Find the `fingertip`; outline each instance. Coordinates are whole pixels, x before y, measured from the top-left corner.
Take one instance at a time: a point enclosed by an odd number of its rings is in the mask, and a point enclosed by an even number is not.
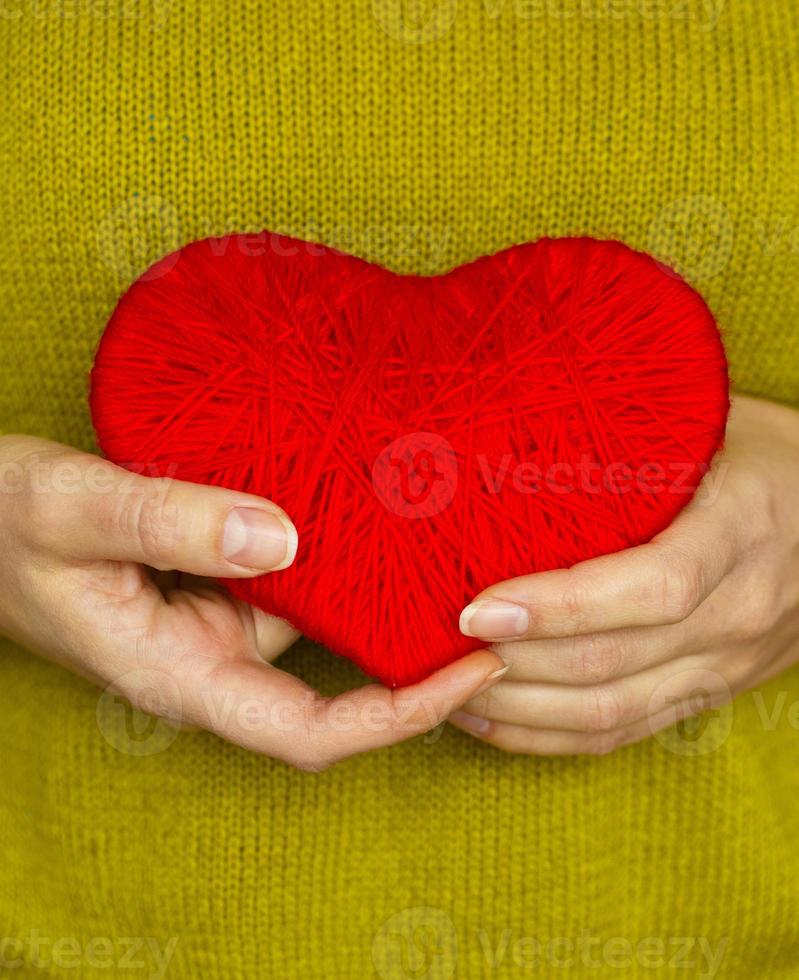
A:
[[[494,684],[508,671],[509,665],[496,653],[486,648],[468,654],[441,668],[425,680],[405,691],[410,692],[421,688],[437,690],[441,696],[455,697],[459,703],[463,703]]]
[[[462,710],[457,710],[447,719],[455,727],[477,737],[484,737],[490,732],[492,725],[491,720],[483,717],[477,716]]]
[[[277,510],[275,514],[285,530],[286,540],[286,554],[282,562],[273,568],[272,571],[280,571],[292,565],[296,557],[299,541],[297,529],[293,523],[282,510]]]
[[[295,559],[298,547],[298,534],[295,526],[281,510],[239,506],[231,510],[226,517],[223,531],[222,550],[224,558],[234,566],[237,573],[245,575],[256,573],[279,571],[289,567]]]
[[[463,635],[490,641],[517,639],[525,635],[529,629],[529,614],[523,606],[502,599],[489,598],[475,600],[464,608],[460,615],[459,628]]]

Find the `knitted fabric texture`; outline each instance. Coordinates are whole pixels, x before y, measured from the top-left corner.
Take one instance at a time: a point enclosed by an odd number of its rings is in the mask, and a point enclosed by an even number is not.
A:
[[[738,390],[799,404],[799,290],[796,84],[799,71],[799,10],[792,2],[530,3],[440,0],[415,17],[390,0],[199,3],[38,3],[16,0],[0,20],[0,209],[0,427],[93,448],[85,385],[95,344],[120,294],[152,261],[193,238],[268,228],[333,245],[402,272],[435,273],[516,242],[578,234],[619,239],[675,265],[704,296],[720,324]],[[606,757],[554,759],[507,756],[452,729],[353,760],[313,778],[210,737],[151,726],[84,682],[5,641],[0,649],[0,855],[0,947],[9,976],[71,978],[158,976],[173,978],[364,978],[657,977],[789,978],[799,975],[799,864],[795,836],[799,783],[794,706],[799,697],[796,669],[708,716],[692,738],[675,730]],[[300,643],[282,663],[328,694],[362,681],[357,669]]]

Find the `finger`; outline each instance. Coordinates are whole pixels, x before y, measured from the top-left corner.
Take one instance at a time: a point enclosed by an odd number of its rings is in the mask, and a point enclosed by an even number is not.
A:
[[[46,550],[76,558],[126,560],[147,564],[158,569],[177,569],[198,575],[221,577],[245,577],[286,568],[294,559],[297,548],[297,532],[287,515],[273,502],[232,490],[134,474],[94,456],[43,443],[46,448],[26,458],[27,477],[37,483],[37,491],[20,495],[17,517],[29,539]]]
[[[204,678],[194,669],[183,680],[183,717],[240,746],[279,759],[306,771],[320,771],[349,756],[396,743],[430,730],[483,687],[495,683],[505,668],[500,658],[488,651],[479,651],[449,665],[419,684],[393,691],[378,685],[369,685],[334,698],[323,698],[297,678],[272,666],[244,660],[219,661]]]
[[[270,663],[292,646],[302,634],[286,621],[278,617],[268,614],[257,608],[251,608],[251,618],[253,625],[255,647],[263,660]]]
[[[630,725],[671,704],[679,703],[691,697],[711,698],[720,694],[730,697],[730,684],[722,674],[705,666],[705,657],[692,656],[670,662],[637,675],[600,685],[580,687],[505,681],[468,702],[464,708],[468,713],[495,721],[543,729],[564,730],[597,734],[610,732]]]
[[[706,507],[688,507],[669,529],[650,542],[622,552],[585,561],[570,568],[539,573],[510,580],[488,588],[461,612],[461,632],[489,641],[529,638],[561,637],[631,627],[677,623],[687,618],[721,581],[733,565],[735,557],[735,537],[727,532],[722,518]]]
[[[252,641],[229,597],[213,589],[177,590],[166,603],[153,582],[141,574],[139,586],[114,606],[116,628],[110,633],[97,627],[91,614],[93,603],[84,596],[78,600],[82,610],[76,641],[97,649],[90,659],[102,665],[101,675],[111,679],[111,686],[138,707],[151,710],[139,700],[142,675],[150,692],[157,692],[157,713],[177,724],[202,727],[242,747],[284,760],[301,769],[320,770],[350,755],[398,742],[436,727],[458,706],[501,678],[508,668],[495,653],[481,649],[451,664],[414,686],[392,691],[375,683],[333,698],[323,698],[301,680],[259,660]]]
[[[594,733],[541,729],[490,720],[461,711],[455,712],[449,720],[454,727],[501,750],[513,753],[548,756],[605,755],[622,747],[640,742],[681,722],[686,722],[706,712],[714,710],[727,702],[726,696],[721,692],[707,700],[692,698],[666,706],[645,719],[606,733]],[[697,746],[697,734],[692,732],[688,739],[693,746]]]
[[[547,756],[567,756],[605,754],[620,746],[608,737],[600,737],[583,733],[541,729],[507,723],[491,721],[459,711],[454,713],[449,721],[453,726],[477,739],[508,753]]]
[[[685,655],[701,652],[693,617],[683,623],[656,627],[632,628],[558,638],[494,643],[491,648],[511,666],[507,680],[572,685],[592,685],[635,674],[666,661],[672,661]]]
[[[235,605],[245,630],[259,656],[267,662],[272,662],[283,653],[299,639],[301,633],[285,620],[264,611],[232,596],[224,584],[215,580],[178,572],[175,587],[176,593],[169,592],[168,596],[186,591],[200,595],[214,594],[223,596]]]

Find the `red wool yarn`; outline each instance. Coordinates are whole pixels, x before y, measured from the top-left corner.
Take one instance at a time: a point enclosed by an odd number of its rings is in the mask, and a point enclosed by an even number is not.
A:
[[[513,576],[558,568],[645,542],[668,525],[692,495],[722,441],[729,403],[725,354],[713,317],[701,297],[672,271],[618,242],[575,237],[518,245],[434,277],[400,276],[357,258],[284,237],[236,235],[191,243],[154,266],[123,295],[99,344],[91,381],[91,409],[100,447],[111,460],[140,472],[243,490],[276,501],[299,528],[299,551],[290,569],[248,580],[226,580],[232,594],[280,617],[390,686],[407,685],[482,644],[458,633],[459,610],[484,588]]]

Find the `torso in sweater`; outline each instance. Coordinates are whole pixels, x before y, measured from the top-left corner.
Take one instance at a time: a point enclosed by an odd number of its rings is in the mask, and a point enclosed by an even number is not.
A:
[[[517,241],[569,234],[614,237],[673,262],[710,302],[722,328],[737,388],[799,405],[799,198],[796,92],[799,75],[799,17],[794,6],[753,0],[530,4],[443,0],[418,15],[386,0],[304,2],[45,4],[16,0],[0,22],[4,98],[0,102],[0,363],[0,427],[92,447],[85,394],[93,349],[118,295],[153,259],[186,241],[211,234],[267,228],[329,243],[402,271],[433,273]],[[5,790],[0,801],[0,935],[76,938],[79,969],[53,965],[48,977],[120,976],[125,937],[140,937],[141,976],[171,944],[168,977],[490,977],[541,976],[666,976],[683,964],[688,976],[791,977],[799,970],[799,863],[795,841],[797,735],[789,708],[799,697],[796,670],[710,716],[700,739],[666,735],[600,759],[513,758],[449,729],[310,777],[200,734],[149,735],[112,697],[4,642],[0,659],[0,741]],[[284,662],[326,692],[359,682],[354,668],[302,643]],[[115,951],[110,966],[88,965],[89,942],[109,936]]]

